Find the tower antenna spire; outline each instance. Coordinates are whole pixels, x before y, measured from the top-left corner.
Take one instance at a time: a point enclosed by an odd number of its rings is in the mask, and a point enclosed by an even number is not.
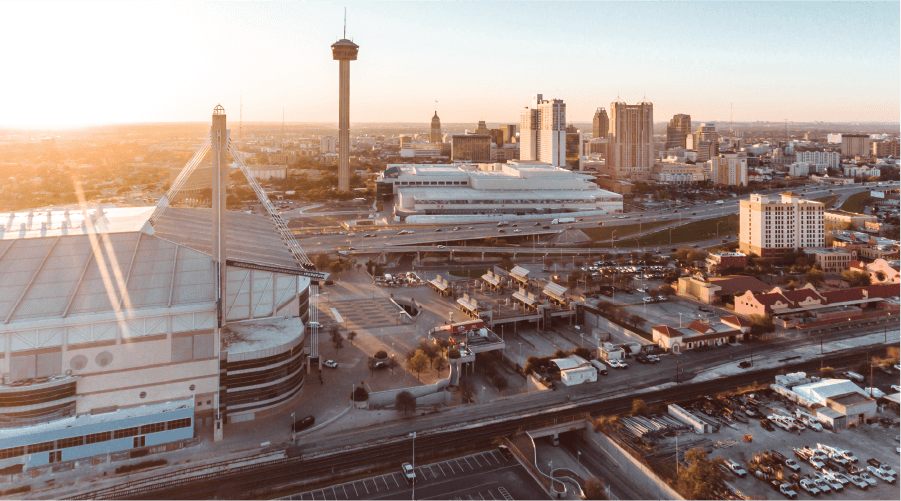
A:
[[[344,34],[343,38],[347,39],[346,38],[346,6],[344,9]]]

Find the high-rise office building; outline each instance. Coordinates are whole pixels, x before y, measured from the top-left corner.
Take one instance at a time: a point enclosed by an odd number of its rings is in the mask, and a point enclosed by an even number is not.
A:
[[[506,124],[499,127],[503,132],[504,138],[504,144],[515,142],[516,138],[517,126],[510,124]]]
[[[535,94],[532,100],[532,108],[525,108],[521,115],[520,126],[520,160],[537,161],[548,163],[555,166],[566,166],[566,133],[565,104],[560,99],[544,100],[542,94]]]
[[[746,254],[753,253],[764,258],[782,256],[789,252],[796,252],[801,249],[823,247],[825,243],[825,203],[804,199],[794,192],[781,193],[781,200],[771,195],[751,194],[749,200],[741,200],[739,212],[740,223],[739,240],[739,250]]]
[[[492,137],[492,142],[499,147],[501,147],[505,144],[504,141],[504,133],[502,129],[498,128],[499,129],[490,129],[488,134]]]
[[[480,135],[490,135],[490,132],[486,125],[485,121],[479,121],[475,131],[474,132],[475,134]]]
[[[338,163],[338,192],[348,192],[350,179],[349,158],[350,137],[349,132],[349,65],[350,61],[356,60],[359,46],[353,42],[344,38],[331,45],[333,58],[339,61],[339,114]]]
[[[865,134],[842,134],[841,139],[841,156],[851,158],[859,156],[868,156],[870,152],[869,139],[869,135]]]
[[[670,121],[667,128],[667,137],[665,149],[680,148],[686,148],[686,136],[691,133],[691,119],[690,115],[684,114],[676,114]]]
[[[488,135],[466,134],[456,134],[451,136],[451,156],[453,161],[480,162],[491,162],[491,137]]]
[[[623,102],[611,102],[609,140],[607,158],[607,165],[611,168],[618,179],[647,180],[654,164],[653,133],[653,104],[645,101],[635,105],[628,105]]]
[[[442,143],[441,124],[436,110],[431,120],[430,137],[429,142],[435,144]]]
[[[600,138],[605,138],[608,136],[609,126],[609,119],[606,110],[602,107],[596,109],[593,119],[593,138],[597,139]]]

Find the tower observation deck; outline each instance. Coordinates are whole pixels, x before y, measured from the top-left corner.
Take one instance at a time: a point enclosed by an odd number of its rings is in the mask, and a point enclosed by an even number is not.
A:
[[[349,125],[350,61],[356,60],[359,46],[346,38],[338,41],[331,46],[333,59],[339,61],[339,112],[338,167],[338,192],[349,192]]]

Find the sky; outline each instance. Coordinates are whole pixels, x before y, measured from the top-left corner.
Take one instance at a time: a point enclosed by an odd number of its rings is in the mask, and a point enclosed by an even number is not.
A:
[[[666,121],[675,113],[689,113],[694,120],[729,121],[731,103],[734,121],[837,121],[898,122],[901,90],[901,4],[897,2],[391,2],[236,2],[71,2],[0,2],[0,44],[4,49],[0,93],[0,126],[67,126],[104,123],[208,121],[214,105],[222,103],[231,121],[281,121],[296,122],[338,122],[338,63],[331,58],[330,45],[342,36],[344,10],[347,6],[347,36],[360,46],[358,60],[351,63],[351,122],[428,122],[436,107],[443,123],[518,123],[519,113],[537,92],[567,103],[567,122],[589,122],[596,107],[608,107],[618,96],[630,105],[646,99],[654,104],[654,121]]]

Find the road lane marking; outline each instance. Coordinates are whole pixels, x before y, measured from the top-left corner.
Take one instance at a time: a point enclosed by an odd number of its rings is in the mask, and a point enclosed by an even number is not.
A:
[[[399,488],[399,484],[396,479],[394,475],[396,474],[392,474],[391,477],[395,483],[398,488]]]
[[[473,454],[472,456],[473,458],[477,463],[480,467],[482,466],[478,460],[478,458],[476,454]],[[483,459],[484,461],[484,456]]]
[[[442,471],[443,476],[446,476],[446,474],[440,464],[439,462],[438,466],[440,471]]]
[[[355,486],[355,482],[351,484],[354,488],[356,498],[357,497],[359,497],[359,494]]]
[[[485,498],[480,494],[482,493],[477,493],[480,497],[483,500],[481,501],[485,501]]]
[[[363,483],[364,487],[364,490],[365,488],[367,494],[369,494],[368,488],[365,483],[365,478],[362,483]]]
[[[456,473],[449,461],[445,461],[445,464],[447,464],[451,470],[452,472],[452,473],[456,474]]]
[[[467,495],[470,500],[474,501],[474,498],[471,497],[471,495]]]
[[[345,499],[349,499],[349,496],[347,495],[346,488],[345,489],[344,484],[342,484],[342,490],[344,491]]]
[[[459,461],[458,459],[454,459],[454,460],[461,469],[461,472],[464,471],[464,470],[460,464],[459,465]]]
[[[501,461],[495,456],[495,451],[491,450],[492,451],[488,451],[491,457],[500,464]]]
[[[374,486],[377,492],[379,492],[379,490],[377,484],[374,479],[370,478],[369,480],[373,481]]]
[[[466,457],[464,457],[464,463],[465,461],[467,465],[473,470],[474,470],[474,469],[468,461]]]
[[[384,477],[386,476],[384,475],[380,478],[382,478],[384,483],[385,483],[386,487],[386,489],[390,489],[390,487]]]
[[[490,488],[487,492],[493,501],[496,501],[496,499],[493,495],[492,493],[491,495]]]
[[[323,499],[324,500],[328,499],[327,498],[325,494],[324,489],[323,489],[319,492],[321,492]]]
[[[338,499],[337,494],[334,488],[334,486],[332,486],[333,494],[336,501]]]
[[[432,465],[429,465],[428,467],[430,471],[433,475],[433,477],[437,478],[437,474],[435,474],[434,470]]]

